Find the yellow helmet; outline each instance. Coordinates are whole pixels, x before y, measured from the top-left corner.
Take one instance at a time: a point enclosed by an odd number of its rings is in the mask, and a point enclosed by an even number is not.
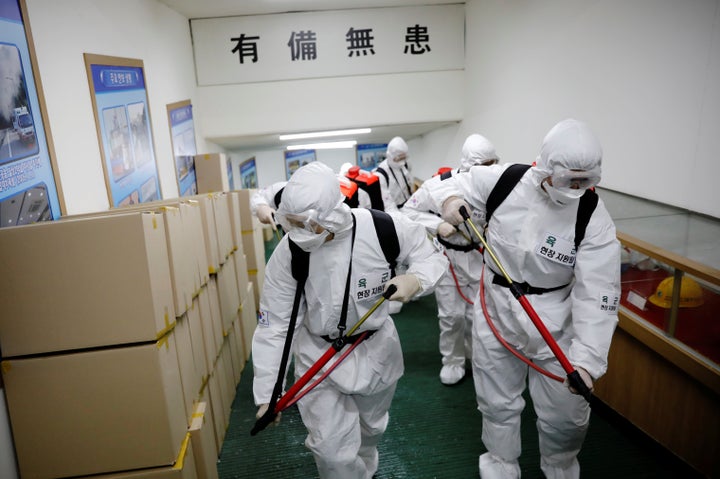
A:
[[[679,307],[684,308],[701,306],[704,302],[702,288],[696,281],[689,277],[683,275],[681,285]],[[650,302],[662,308],[670,308],[672,304],[672,295],[674,283],[674,277],[670,276],[660,282],[655,292],[649,299]]]

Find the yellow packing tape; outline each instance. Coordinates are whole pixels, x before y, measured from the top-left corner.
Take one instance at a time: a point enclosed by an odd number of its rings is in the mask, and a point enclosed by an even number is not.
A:
[[[178,457],[173,468],[175,470],[182,470],[184,466],[184,461],[188,446],[190,439],[190,433],[188,432],[185,437],[182,444]]]

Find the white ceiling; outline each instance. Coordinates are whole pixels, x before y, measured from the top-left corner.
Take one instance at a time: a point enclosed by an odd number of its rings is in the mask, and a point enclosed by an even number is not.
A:
[[[461,0],[292,0],[158,0],[187,18],[205,18],[231,16],[269,14],[308,11],[409,6],[418,5],[452,4],[465,3]],[[453,123],[449,122],[429,122],[422,123],[395,125],[364,125],[373,129],[372,133],[354,137],[334,137],[330,140],[354,139],[361,143],[387,143],[393,136],[401,136],[407,141]],[[281,149],[290,142],[282,142],[277,138],[279,134],[297,132],[278,132],[271,135],[241,135],[219,138],[207,138],[211,141],[229,150],[258,149]],[[291,143],[300,144],[304,141],[295,141]],[[306,141],[308,142],[323,140],[322,139]]]
[[[309,11],[388,7],[394,7],[420,5],[451,4],[465,3],[463,0],[330,0],[158,0],[190,19],[199,18],[280,13]]]

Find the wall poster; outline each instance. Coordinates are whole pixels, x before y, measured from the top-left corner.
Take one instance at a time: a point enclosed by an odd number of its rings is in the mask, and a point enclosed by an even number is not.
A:
[[[84,56],[93,105],[108,194],[111,206],[116,207],[152,201],[162,198],[159,182],[154,148],[148,99],[142,60],[103,56],[85,53]]]
[[[55,177],[56,166],[44,103],[40,80],[35,77],[36,68],[31,33],[26,23],[27,13],[17,0],[0,0],[0,227],[22,225],[59,218],[66,207],[62,203],[60,186]]]
[[[241,179],[241,188],[246,189],[252,189],[258,187],[258,183],[256,163],[255,156],[242,162],[239,166],[240,175]]]
[[[173,150],[175,168],[178,185],[179,197],[197,195],[197,183],[195,169],[194,157],[197,153],[192,107],[190,100],[187,100],[167,105],[167,109]]]
[[[357,164],[362,170],[370,171],[374,170],[386,157],[387,144],[356,144]]]
[[[285,150],[286,179],[289,180],[292,174],[298,168],[316,160],[316,154],[315,150]]]

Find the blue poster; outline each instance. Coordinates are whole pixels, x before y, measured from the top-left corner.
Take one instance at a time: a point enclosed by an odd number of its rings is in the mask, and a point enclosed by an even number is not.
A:
[[[139,66],[130,66],[101,64],[91,61],[89,65],[93,84],[96,113],[96,117],[101,138],[105,172],[112,206],[124,206],[161,199],[148,107],[148,103],[143,69]]]
[[[178,182],[180,196],[191,196],[197,194],[197,185],[194,160],[194,157],[197,153],[192,108],[188,101],[183,104],[176,107],[168,106],[168,110],[175,163],[176,175]]]
[[[62,214],[51,160],[32,68],[29,49],[18,0],[0,0],[0,227],[20,225],[59,218]]]
[[[240,172],[241,182],[241,187],[244,189],[252,189],[258,187],[258,183],[256,163],[254,156],[240,164],[239,168]]]
[[[356,146],[357,156],[357,164],[362,169],[368,171],[374,170],[381,162],[385,160],[387,147],[387,144],[359,144]]]
[[[315,150],[289,150],[285,151],[286,179],[289,180],[292,174],[298,168],[316,160],[316,154]]]

